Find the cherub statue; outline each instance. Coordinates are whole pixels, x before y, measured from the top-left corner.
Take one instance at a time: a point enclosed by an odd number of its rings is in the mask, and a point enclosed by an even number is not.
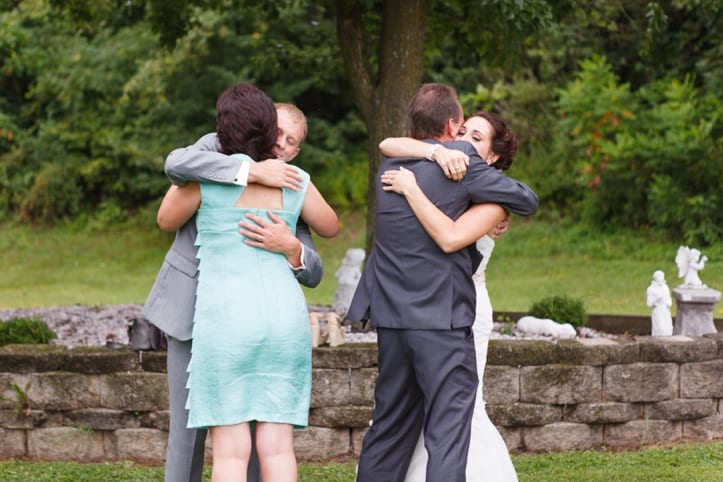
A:
[[[340,317],[344,317],[347,312],[361,275],[361,264],[365,257],[365,250],[358,248],[349,248],[346,252],[341,265],[334,275],[337,281],[337,289],[335,293],[335,301],[333,309]]]
[[[663,271],[657,270],[653,274],[651,283],[646,291],[646,303],[648,307],[652,307],[651,322],[652,322],[651,333],[654,336],[671,336],[673,333],[673,324],[670,309],[672,306],[672,300],[668,286],[665,280],[665,275]]]
[[[683,278],[683,286],[705,287],[698,275],[698,271],[703,269],[706,261],[708,260],[707,256],[701,256],[700,251],[694,248],[692,249],[686,246],[680,246],[677,252],[675,260],[677,266],[679,270],[679,277]]]

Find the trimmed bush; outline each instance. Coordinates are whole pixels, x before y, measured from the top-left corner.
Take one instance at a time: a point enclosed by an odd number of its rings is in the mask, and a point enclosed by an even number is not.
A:
[[[29,318],[14,318],[4,322],[0,322],[0,346],[11,344],[46,344],[51,340],[57,338],[57,335],[49,328],[45,322],[36,317]]]
[[[534,303],[529,310],[528,314],[538,318],[542,318],[551,319],[559,323],[568,323],[576,328],[584,325],[587,320],[587,313],[583,301],[567,296],[556,295],[544,298]]]

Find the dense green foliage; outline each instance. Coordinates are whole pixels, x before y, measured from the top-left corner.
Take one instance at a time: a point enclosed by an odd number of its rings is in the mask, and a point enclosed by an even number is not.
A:
[[[575,328],[586,325],[587,317],[587,313],[583,301],[566,295],[555,295],[546,297],[533,303],[528,312],[532,316],[545,319],[550,319],[562,324],[567,323],[571,324]]]
[[[712,93],[702,94],[694,85],[690,77],[655,81],[632,93],[628,84],[621,85],[604,58],[595,57],[581,63],[581,72],[560,93],[558,104],[561,115],[560,130],[569,133],[570,142],[553,150],[557,159],[570,159],[570,171],[575,172],[582,189],[581,218],[603,227],[610,225],[656,229],[684,242],[712,244],[723,237],[723,196],[720,191],[723,174],[723,103]],[[567,176],[566,182],[576,182],[573,177]]]
[[[57,338],[57,335],[49,328],[45,322],[36,317],[29,318],[13,318],[0,323],[0,346],[10,344],[46,344],[51,340]]]
[[[297,162],[311,173],[321,191],[342,212],[364,206],[367,198],[367,131],[348,93],[354,80],[346,77],[336,33],[334,2],[217,0],[168,0],[79,2],[64,0],[19,0],[0,4],[0,206],[0,218],[51,224],[63,219],[115,223],[141,210],[153,209],[169,182],[162,174],[163,158],[173,148],[188,144],[214,128],[214,103],[219,93],[234,82],[249,81],[259,85],[277,100],[297,103],[309,116],[309,136]],[[541,196],[540,216],[550,220],[567,219],[604,229],[618,226],[646,230],[669,239],[710,246],[723,239],[722,165],[723,25],[721,4],[715,0],[525,1],[487,0],[472,8],[470,2],[429,0],[423,81],[449,82],[457,88],[466,111],[493,109],[509,120],[523,143],[511,175],[530,183]],[[378,24],[381,1],[344,2],[370,13],[363,21]],[[520,42],[520,33],[531,32]]]
[[[328,90],[337,91],[334,97],[341,100],[337,59],[323,54],[325,38],[305,31],[314,27],[296,28],[296,35],[320,42],[314,56],[306,60],[296,57],[295,38],[280,38],[293,32],[269,32],[271,22],[281,20],[264,17],[261,11],[193,11],[185,33],[172,50],[164,49],[147,18],[154,13],[144,12],[144,2],[135,7],[125,2],[76,3],[27,0],[0,11],[3,32],[0,36],[0,165],[0,214],[34,222],[53,223],[63,219],[94,217],[117,221],[158,200],[169,182],[162,174],[163,159],[172,148],[188,144],[215,127],[215,98],[228,86],[241,80],[261,84],[276,100],[297,102],[309,115],[313,143],[307,143],[297,163],[314,174],[327,166],[336,168],[336,175],[318,183],[337,208],[358,207],[364,203],[365,185],[350,183],[364,166],[362,125],[343,101],[330,103],[325,100]]]

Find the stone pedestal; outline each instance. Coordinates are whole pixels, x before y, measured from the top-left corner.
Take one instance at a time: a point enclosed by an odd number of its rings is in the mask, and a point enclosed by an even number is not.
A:
[[[676,299],[677,309],[674,326],[673,334],[678,335],[701,336],[705,334],[717,332],[714,322],[714,305],[721,300],[721,292],[710,288],[697,286],[693,287],[682,285],[672,290],[673,295]]]

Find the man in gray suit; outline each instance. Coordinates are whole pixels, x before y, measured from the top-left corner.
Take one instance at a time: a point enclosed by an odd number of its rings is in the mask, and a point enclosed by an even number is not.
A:
[[[464,481],[472,415],[478,378],[471,326],[474,320],[476,297],[471,276],[476,267],[471,248],[445,254],[426,233],[403,196],[383,191],[379,181],[376,188],[376,242],[362,275],[347,316],[352,322],[369,319],[377,331],[379,376],[376,383],[373,423],[363,440],[357,482],[395,482],[403,480],[421,429],[425,428],[425,445],[429,454],[426,480],[435,482]],[[424,84],[409,103],[408,115],[412,136],[430,142],[429,159],[436,143],[465,152],[470,159],[467,173],[459,183],[448,179],[435,164],[425,159],[383,158],[378,173],[403,166],[413,171],[426,196],[452,219],[456,219],[473,203],[494,202],[517,214],[529,215],[537,211],[538,199],[534,192],[524,184],[509,178],[487,165],[468,142],[452,142],[463,120],[463,114],[454,89],[443,84]]]
[[[188,374],[186,370],[191,354],[191,339],[198,271],[195,242],[196,232],[195,215],[178,231],[143,309],[144,316],[166,333],[168,341],[167,365],[170,405],[170,423],[165,473],[165,482],[188,481],[201,481],[206,430],[186,429],[188,414],[186,407]],[[306,135],[306,120],[300,110],[289,104],[277,104],[279,131],[275,151],[280,160],[250,163],[218,153],[220,147],[214,133],[203,137],[194,145],[172,151],[166,161],[166,172],[175,184],[184,185],[187,181],[196,180],[243,184],[254,182],[276,187],[298,188],[300,180],[295,168],[285,164],[296,156]],[[313,245],[308,226],[300,219],[294,236],[279,218],[274,224],[254,217],[242,223],[242,233],[255,239],[246,243],[284,254],[299,282],[313,288],[321,281],[323,270],[321,260]],[[249,465],[248,482],[260,481],[258,461],[254,455]]]

